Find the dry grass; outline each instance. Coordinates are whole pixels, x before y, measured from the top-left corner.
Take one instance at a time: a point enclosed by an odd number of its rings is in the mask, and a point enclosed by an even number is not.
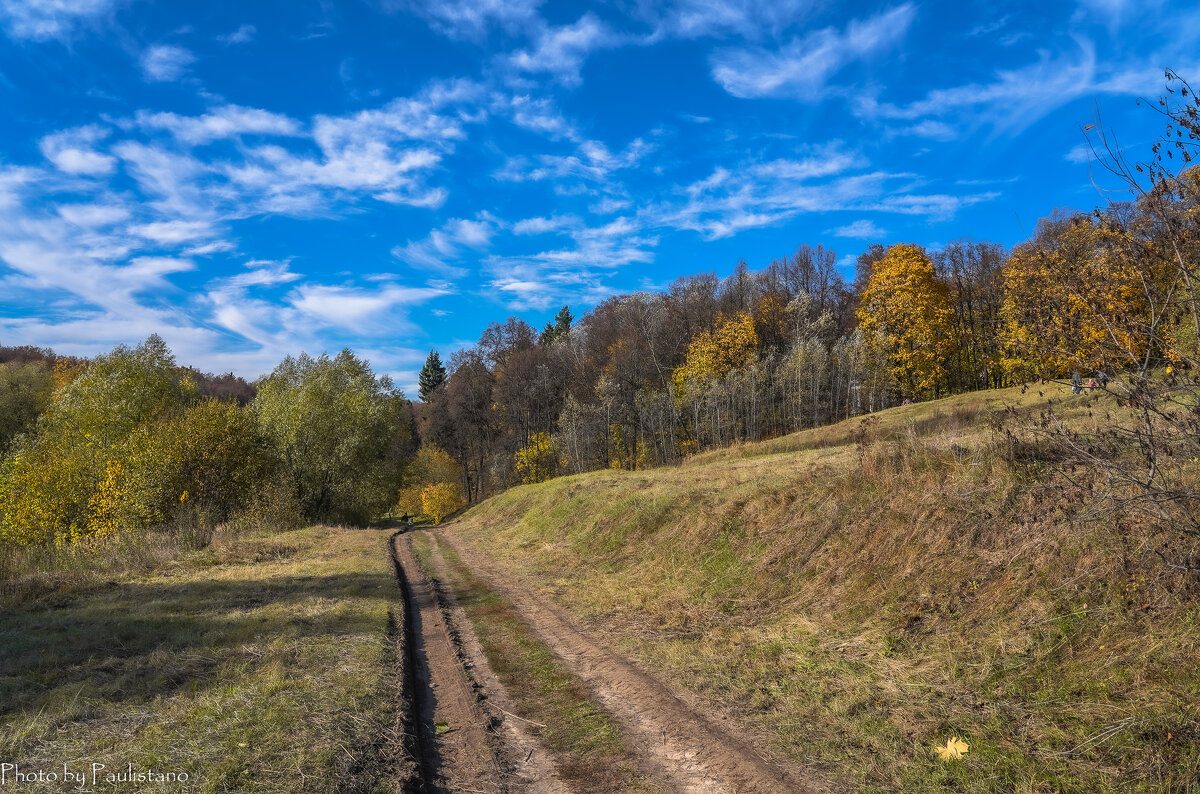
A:
[[[108,770],[147,769],[188,773],[191,791],[394,791],[391,769],[395,686],[387,620],[398,596],[384,550],[388,532],[320,527],[221,543],[168,561],[155,573],[41,599],[0,612],[0,759],[18,763],[24,769],[58,770],[104,764]],[[141,791],[179,791],[179,783],[135,786]],[[62,786],[29,784],[22,791],[58,791]]]
[[[903,791],[1191,791],[1200,777],[1200,633],[1196,583],[1166,570],[1148,550],[1162,532],[1120,520],[1084,521],[1088,501],[1064,490],[1047,468],[1012,462],[991,417],[1008,404],[1028,416],[1049,403],[1080,427],[1117,410],[1098,395],[1071,396],[1059,386],[962,396],[903,408],[768,442],[705,454],[679,467],[640,472],[598,472],[515,489],[471,509],[450,531],[525,576],[677,685],[700,693],[779,756],[801,762],[819,761],[831,779],[848,789]],[[953,734],[972,745],[966,757],[946,764],[931,752]]]

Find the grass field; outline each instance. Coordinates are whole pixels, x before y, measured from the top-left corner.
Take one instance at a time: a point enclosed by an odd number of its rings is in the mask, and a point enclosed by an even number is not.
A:
[[[104,774],[126,772],[187,774],[190,792],[395,791],[395,778],[391,772],[396,704],[388,614],[399,602],[386,551],[387,531],[317,527],[269,536],[220,541],[201,552],[185,553],[155,572],[9,606],[0,615],[0,763],[17,764],[22,773],[86,772],[91,783],[92,764],[103,764],[96,790],[180,791],[179,782],[104,784]],[[24,783],[12,791],[60,791],[62,783]]]
[[[1093,521],[1087,497],[1065,490],[1048,466],[1012,462],[991,418],[1003,406],[1016,406],[1018,424],[1056,399],[1056,408],[1080,428],[1117,409],[1101,395],[1069,396],[1058,386],[961,396],[903,408],[779,439],[708,453],[677,467],[635,472],[601,471],[513,489],[471,509],[449,530],[521,575],[675,685],[699,693],[769,751],[855,791],[1195,791],[1200,775],[1200,603],[1195,579],[1169,570],[1151,551],[1165,531],[1113,516]],[[970,745],[964,757],[943,762],[933,750],[956,736]]]

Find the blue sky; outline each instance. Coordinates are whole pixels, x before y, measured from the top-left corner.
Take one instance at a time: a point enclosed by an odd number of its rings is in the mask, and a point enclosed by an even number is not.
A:
[[[964,235],[1014,245],[1054,207],[1093,208],[1100,200],[1080,145],[1096,105],[1127,147],[1143,152],[1162,124],[1136,97],[1161,94],[1164,66],[1200,76],[1200,11],[1193,2],[1102,0],[997,4],[961,0],[840,4],[815,0],[695,0],[566,4],[528,0],[370,0],[182,3],[144,0],[3,0],[0,20],[0,343],[41,345],[86,356],[160,332],[184,363],[256,378],[288,353],[355,348],[414,394],[415,374],[430,347],[447,352],[475,340],[487,323],[515,313],[540,326],[565,302],[578,314],[608,294],[663,286],[679,275],[712,269],[724,276],[742,258],[757,268],[807,242],[832,247],[849,262],[872,241],[939,245]]]

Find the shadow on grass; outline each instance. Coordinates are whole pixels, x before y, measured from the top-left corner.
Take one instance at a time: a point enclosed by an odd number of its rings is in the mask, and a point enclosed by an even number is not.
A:
[[[219,580],[138,582],[114,585],[65,603],[33,604],[0,613],[0,719],[17,718],[19,712],[53,711],[58,693],[86,690],[89,697],[111,702],[148,703],[188,687],[197,692],[214,684],[223,665],[254,665],[262,658],[262,645],[305,639],[381,633],[378,616],[351,604],[341,606],[322,599],[392,598],[396,586],[388,572],[321,576],[281,576],[260,580]]]

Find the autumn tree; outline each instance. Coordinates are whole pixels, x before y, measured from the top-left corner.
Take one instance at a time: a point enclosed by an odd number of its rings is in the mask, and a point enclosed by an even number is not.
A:
[[[1145,340],[1138,328],[1144,315],[1143,276],[1128,244],[1128,233],[1110,218],[1072,213],[1058,213],[1040,221],[1034,237],[1014,250],[1003,270],[1004,296],[1001,311],[1004,341],[1009,351],[1004,364],[1012,377],[1025,380],[1034,377],[1058,378],[1069,375],[1072,370],[1091,371],[1135,364],[1145,352]]]
[[[878,339],[886,351],[893,376],[903,393],[908,396],[936,395],[944,386],[947,378],[947,359],[953,351],[951,328],[953,314],[946,286],[937,279],[932,262],[919,247],[901,244],[893,246],[873,265],[870,279],[862,294],[857,316],[864,333],[869,339]]]

